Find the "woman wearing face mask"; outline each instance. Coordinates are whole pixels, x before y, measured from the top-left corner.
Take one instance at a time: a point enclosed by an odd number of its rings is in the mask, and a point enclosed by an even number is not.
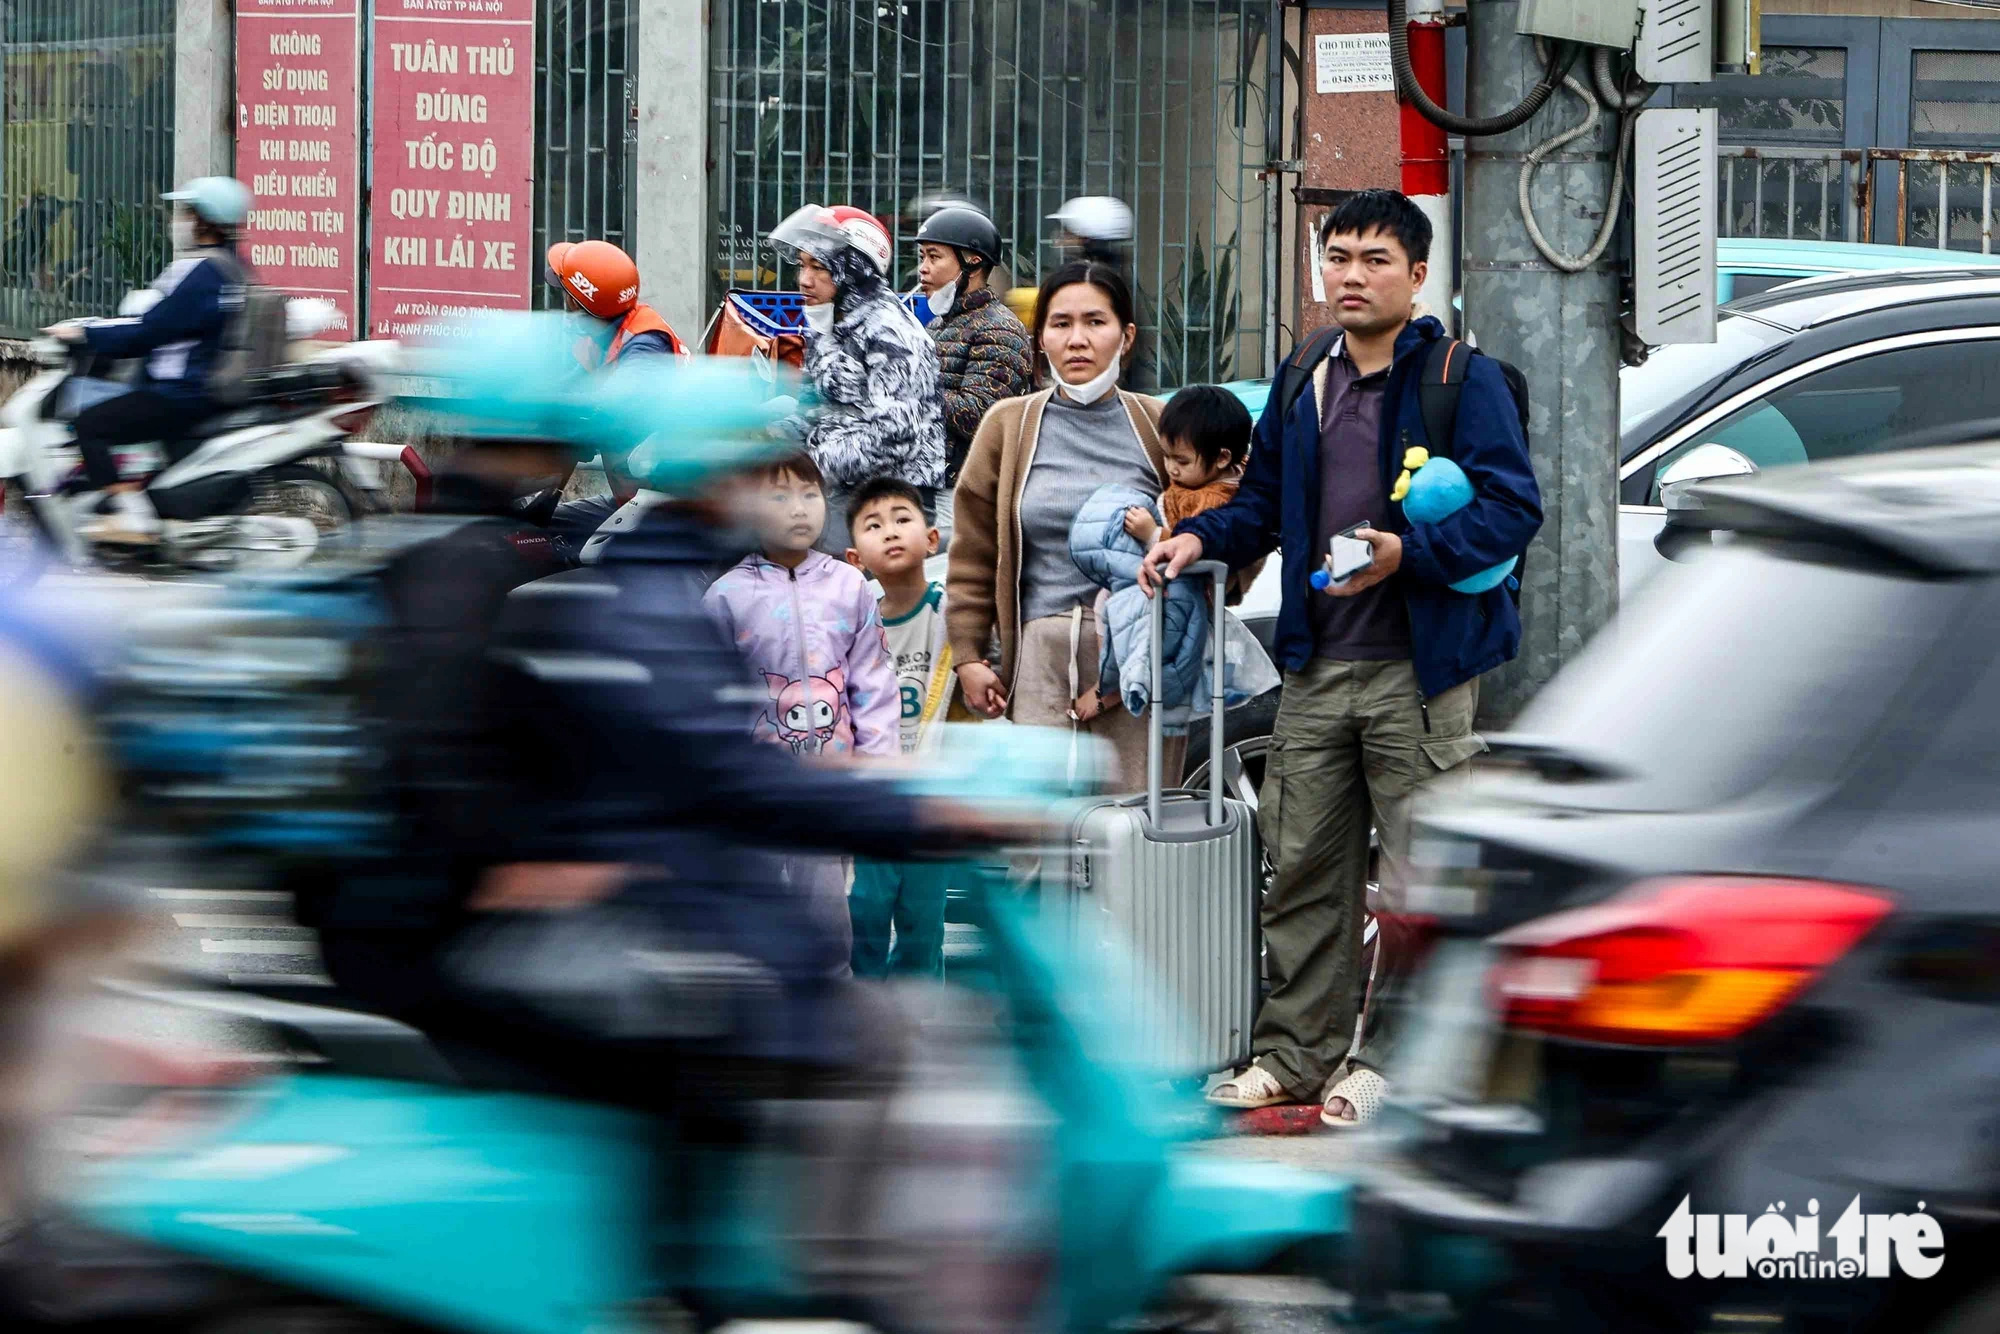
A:
[[[1116,708],[1080,724],[1072,714],[1076,699],[1096,686],[1100,646],[1094,608],[1097,587],[1070,556],[1069,533],[1078,508],[1101,484],[1124,483],[1156,496],[1165,486],[1165,461],[1157,426],[1163,403],[1118,387],[1138,338],[1131,288],[1116,269],[1080,260],[1055,270],[1038,292],[1035,339],[1050,386],[1037,393],[999,403],[988,413],[971,446],[956,494],[957,526],[947,581],[948,632],[967,706],[991,719],[1006,715],[1018,724],[1078,728],[1107,738],[1116,750],[1120,791],[1140,791],[1145,786],[1147,731],[1144,721]],[[1168,738],[1165,773],[1177,775],[1185,740]],[[997,663],[988,657],[996,631],[1000,649]]]
[[[995,402],[1030,392],[1034,386],[1033,353],[1027,328],[989,286],[1002,247],[998,229],[987,215],[969,206],[955,205],[933,212],[916,234],[919,251],[918,276],[931,312],[929,329],[937,342],[948,462],[937,508],[937,526],[948,549],[954,519],[951,493],[982,419]]]
[[[807,206],[774,228],[769,239],[782,258],[797,265],[806,318],[804,376],[818,404],[801,421],[804,445],[824,475],[827,523],[816,549],[842,558],[851,544],[846,519],[849,493],[871,479],[889,475],[917,487],[931,509],[945,469],[945,439],[939,393],[937,352],[929,336],[889,286],[887,276],[894,249],[888,233],[872,215],[852,206]]]

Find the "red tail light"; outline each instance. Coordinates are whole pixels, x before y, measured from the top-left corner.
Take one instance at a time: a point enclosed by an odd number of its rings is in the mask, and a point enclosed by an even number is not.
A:
[[[1681,1045],[1731,1039],[1773,1016],[1828,965],[1843,955],[1890,911],[1890,901],[1873,892],[1816,882],[1746,878],[1704,878],[1645,882],[1607,902],[1556,914],[1509,930],[1493,940],[1504,952],[1493,978],[1510,1027],[1620,1044]]]

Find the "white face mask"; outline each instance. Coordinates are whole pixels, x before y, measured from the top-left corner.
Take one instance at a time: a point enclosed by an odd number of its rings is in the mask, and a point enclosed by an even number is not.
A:
[[[1122,367],[1116,359],[1100,374],[1084,384],[1072,384],[1062,380],[1061,371],[1052,358],[1045,353],[1051,371],[1061,385],[1061,392],[1073,400],[1086,406],[1094,404],[1116,388]]]
[[[836,310],[833,302],[804,306],[804,317],[809,327],[818,334],[827,334],[832,332],[837,320]]]
[[[940,320],[948,318],[957,305],[963,282],[962,276],[945,287],[928,293],[926,299],[932,318]]]
[[[170,231],[172,245],[176,252],[186,252],[194,250],[197,246],[194,219],[184,216],[176,216],[171,220]]]

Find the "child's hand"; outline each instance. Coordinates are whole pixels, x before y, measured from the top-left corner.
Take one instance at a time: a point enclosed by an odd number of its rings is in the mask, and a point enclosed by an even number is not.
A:
[[[1160,530],[1159,524],[1143,507],[1134,506],[1127,509],[1124,519],[1124,528],[1128,534],[1143,545],[1150,546]]]
[[[1093,690],[1080,695],[1073,703],[1071,716],[1077,723],[1088,723],[1101,713],[1101,701],[1098,693]]]

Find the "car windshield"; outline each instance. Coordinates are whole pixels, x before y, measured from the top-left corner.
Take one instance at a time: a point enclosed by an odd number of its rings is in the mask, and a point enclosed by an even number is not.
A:
[[[1614,811],[1710,810],[1751,794],[1836,781],[1914,672],[1919,671],[1964,597],[1965,585],[1793,558],[1747,545],[1730,545],[1654,577],[1606,631],[1536,699],[1515,726],[1518,733],[1586,758],[1617,777],[1561,784],[1560,803],[1573,808]]]
[[[1656,416],[1718,380],[1757,353],[1787,338],[1789,334],[1754,320],[1724,314],[1718,325],[1716,343],[1672,345],[1655,349],[1643,365],[1623,369],[1620,379],[1620,432],[1628,438]]]

